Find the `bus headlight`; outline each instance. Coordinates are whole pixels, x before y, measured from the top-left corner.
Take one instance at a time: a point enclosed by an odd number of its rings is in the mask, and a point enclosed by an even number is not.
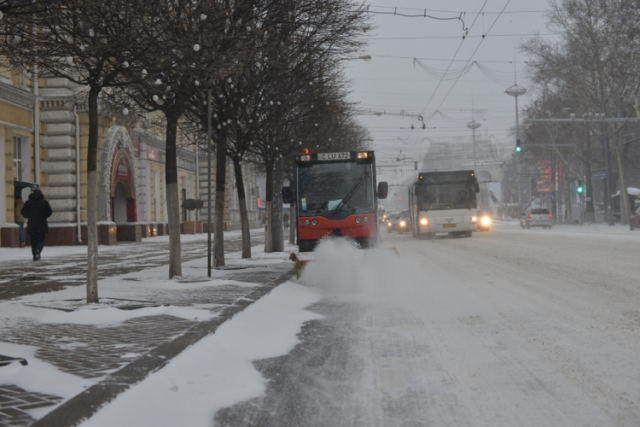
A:
[[[471,218],[471,222],[473,223],[477,223],[477,218],[476,216],[472,216]]]
[[[428,219],[426,218],[421,218],[420,220],[420,224],[424,226],[427,226],[428,224]]]
[[[368,217],[364,217],[363,220],[365,223],[368,222],[369,218]]]
[[[309,225],[310,223],[311,222],[307,219],[308,220],[304,220],[304,225]]]
[[[402,220],[402,222],[401,220],[399,224],[400,226],[401,227],[405,227],[406,225],[406,221]]]
[[[361,224],[361,219],[360,217],[356,217],[355,222],[359,224],[360,222]]]
[[[489,226],[491,223],[491,219],[487,216],[483,216],[480,222],[482,226]]]
[[[315,226],[316,224],[317,226],[318,221],[314,219],[315,220],[312,220],[311,224]]]

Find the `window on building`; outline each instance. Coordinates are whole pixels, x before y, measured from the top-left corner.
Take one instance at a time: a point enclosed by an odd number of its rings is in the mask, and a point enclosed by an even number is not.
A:
[[[27,150],[24,146],[24,142],[22,137],[17,136],[13,136],[13,162],[14,180],[21,181],[26,181],[25,165],[28,163],[25,158]]]

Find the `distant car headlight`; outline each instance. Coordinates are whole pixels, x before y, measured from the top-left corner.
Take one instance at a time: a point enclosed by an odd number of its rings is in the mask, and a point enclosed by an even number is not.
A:
[[[476,216],[472,216],[471,218],[471,222],[473,223],[477,223],[477,218]]]
[[[390,227],[392,226],[392,224],[389,220],[389,222],[387,222],[387,226]]]
[[[428,225],[428,219],[426,218],[421,218],[420,220],[420,224],[425,226]]]
[[[402,220],[402,222],[401,220],[399,224],[401,227],[405,227],[406,225],[406,221]]]
[[[480,222],[482,226],[486,226],[488,227],[491,223],[491,219],[489,217],[485,216],[484,215],[481,219],[481,222]]]

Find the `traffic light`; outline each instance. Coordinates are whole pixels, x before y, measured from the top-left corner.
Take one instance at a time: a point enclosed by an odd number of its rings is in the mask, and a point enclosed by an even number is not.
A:
[[[520,139],[517,139],[516,142],[515,152],[518,153],[520,153],[522,150],[521,142]]]
[[[576,188],[576,189],[577,194],[581,194],[580,195],[584,193],[584,185],[582,181],[577,181]]]

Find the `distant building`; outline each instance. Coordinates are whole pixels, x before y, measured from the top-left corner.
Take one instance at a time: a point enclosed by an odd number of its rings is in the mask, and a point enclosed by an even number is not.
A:
[[[499,146],[492,137],[487,138],[477,137],[474,150],[474,144],[470,137],[442,137],[437,139],[431,139],[428,151],[424,157],[421,171],[475,170],[476,176],[480,184],[480,192],[478,196],[478,207],[486,207],[491,205],[489,192],[487,187],[489,183],[502,181],[502,168],[505,158],[501,151]]]

